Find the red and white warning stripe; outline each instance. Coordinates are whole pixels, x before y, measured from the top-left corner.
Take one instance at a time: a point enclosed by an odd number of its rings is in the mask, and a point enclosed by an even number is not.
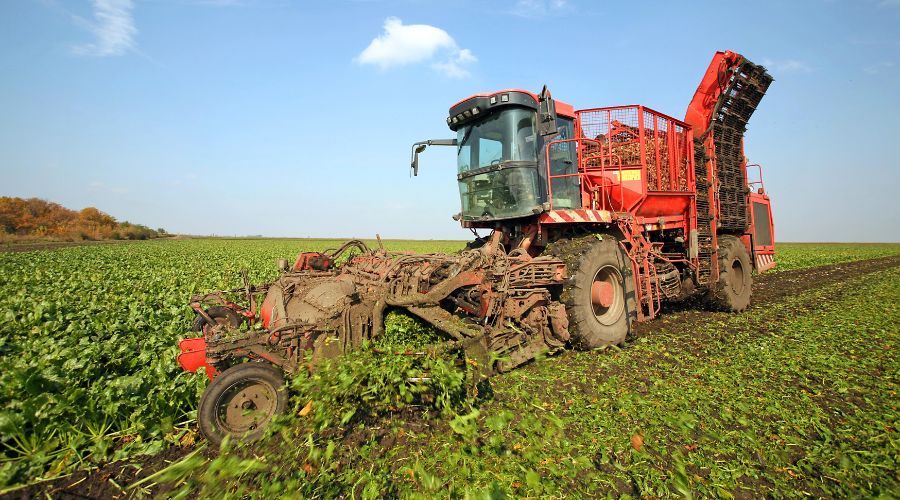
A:
[[[770,254],[756,254],[756,267],[758,273],[762,273],[775,267],[774,255]]]
[[[541,215],[540,220],[541,223],[607,223],[612,222],[610,211],[599,210],[571,209],[569,210],[557,210],[549,211]]]

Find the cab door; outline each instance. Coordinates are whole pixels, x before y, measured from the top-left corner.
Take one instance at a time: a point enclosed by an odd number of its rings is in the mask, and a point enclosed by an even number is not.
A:
[[[578,172],[576,148],[576,142],[563,142],[549,145],[550,173],[550,184],[552,195],[551,203],[554,209],[569,209],[582,207],[580,179]],[[551,140],[558,141],[574,139],[574,119],[559,116],[557,120],[558,134]]]

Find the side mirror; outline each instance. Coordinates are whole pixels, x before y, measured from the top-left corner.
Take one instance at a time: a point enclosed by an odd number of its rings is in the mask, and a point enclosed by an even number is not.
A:
[[[421,141],[413,144],[411,158],[411,176],[418,176],[418,155],[425,150],[427,146],[431,145],[450,146],[457,146],[457,139],[436,139],[434,140]]]
[[[414,144],[412,157],[411,164],[411,176],[418,176],[418,155],[426,149],[427,145],[423,143]]]
[[[557,119],[557,115],[555,107],[555,103],[551,96],[549,89],[545,84],[539,97],[539,105],[538,116],[539,120],[538,127],[538,132],[545,137],[558,134]]]

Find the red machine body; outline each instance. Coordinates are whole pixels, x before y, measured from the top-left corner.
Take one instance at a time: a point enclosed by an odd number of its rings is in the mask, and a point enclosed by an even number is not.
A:
[[[659,289],[658,268],[673,265],[691,270],[696,286],[711,286],[719,280],[719,235],[727,234],[740,238],[751,256],[753,269],[762,273],[774,267],[774,233],[770,200],[764,189],[759,165],[751,166],[759,171],[758,180],[748,183],[743,145],[746,124],[772,80],[763,68],[730,51],[716,53],[690,103],[683,121],[641,105],[581,109],[553,100],[560,132],[571,124],[573,134],[560,133],[543,142],[540,152],[542,204],[536,217],[505,220],[465,216],[465,196],[474,190],[470,187],[462,188],[464,211],[460,216],[463,228],[501,230],[513,249],[525,239],[532,255],[539,255],[542,248],[576,226],[595,231],[605,226],[618,230],[625,237],[627,250],[634,264],[635,288],[646,306],[636,314],[640,320],[654,317],[662,298],[670,295]],[[525,90],[511,89],[468,97],[451,107],[448,123],[453,130],[466,130],[466,123],[473,123],[487,98],[491,105],[526,99],[534,102],[521,104],[540,109],[543,97]],[[553,160],[572,152],[569,169]],[[468,137],[461,132],[460,143],[468,145]]]
[[[196,337],[194,338],[187,338],[180,341],[179,344],[180,353],[177,357],[177,361],[183,370],[194,373],[200,368],[204,366],[207,377],[212,380],[217,373],[217,370],[207,362],[206,355],[206,341],[204,337]]]

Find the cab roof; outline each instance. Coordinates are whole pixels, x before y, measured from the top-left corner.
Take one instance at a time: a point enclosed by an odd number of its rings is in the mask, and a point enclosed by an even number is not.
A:
[[[489,112],[495,108],[510,106],[520,106],[538,109],[539,101],[539,95],[520,89],[506,89],[490,93],[475,94],[464,99],[451,106],[447,120],[448,126],[453,130],[472,120],[482,112]],[[555,101],[557,115],[569,118],[575,118],[574,109],[572,105],[559,101]]]

